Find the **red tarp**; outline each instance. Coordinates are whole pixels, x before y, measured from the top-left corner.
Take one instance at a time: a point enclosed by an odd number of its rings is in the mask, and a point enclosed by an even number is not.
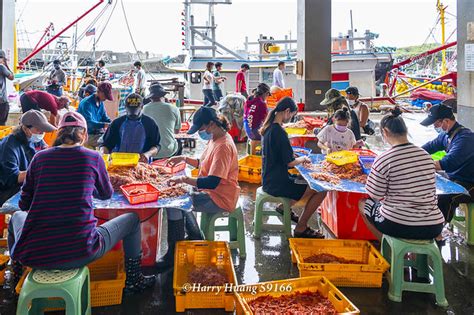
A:
[[[454,96],[447,95],[442,93],[429,90],[424,88],[420,88],[411,93],[410,99],[421,99],[429,101],[432,100],[437,100],[442,101],[453,97]]]

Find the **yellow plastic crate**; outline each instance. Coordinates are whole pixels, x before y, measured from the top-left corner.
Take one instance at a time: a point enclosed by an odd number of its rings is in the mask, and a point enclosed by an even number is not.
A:
[[[125,285],[126,275],[124,269],[124,257],[123,251],[110,251],[101,258],[88,265],[90,276],[90,287],[91,303],[92,307],[96,307],[117,305],[122,303],[122,295]],[[26,277],[31,270],[31,268],[27,268],[24,272],[20,280],[15,289],[17,294],[20,294],[21,289]],[[55,311],[61,309],[50,309],[47,311]]]
[[[3,285],[5,279],[4,279],[6,268],[7,270],[7,264],[10,258],[9,256],[0,254],[0,285]]]
[[[298,268],[300,273],[300,277],[317,276],[324,276],[337,286],[352,287],[381,287],[382,283],[383,274],[390,266],[380,253],[368,241],[350,240],[332,240],[306,239],[290,238],[289,242],[292,255],[292,260],[298,264]],[[304,260],[310,256],[323,253],[330,254],[346,259],[359,261],[363,264],[342,264],[320,263],[305,263]]]
[[[306,134],[307,130],[306,128],[285,128],[287,134],[292,135],[302,135]]]
[[[230,282],[234,287],[237,283],[229,246],[227,242],[217,241],[182,241],[176,243],[174,270],[179,272],[174,272],[173,279],[173,285],[176,302],[176,312],[183,312],[187,309],[224,309],[229,312],[233,311],[235,307],[234,302],[234,295],[231,291],[226,293],[223,285],[219,293],[213,292],[194,292],[184,287],[194,284],[189,284],[188,274],[196,267],[214,266],[219,269],[224,270]]]
[[[238,180],[241,181],[251,183],[260,184],[262,180],[262,156],[250,155],[239,160],[239,169]]]
[[[332,163],[338,166],[355,163],[358,162],[358,157],[357,153],[351,151],[347,151],[343,150],[343,151],[334,152],[327,155],[326,158],[327,161]]]
[[[1,139],[7,136],[12,133],[14,127],[12,126],[0,126],[0,139]]]
[[[136,153],[123,153],[115,152],[111,154],[111,166],[137,166],[139,161],[140,155]]]
[[[252,315],[253,313],[248,303],[256,299],[261,296],[269,295],[272,297],[277,297],[285,295],[308,291],[313,292],[319,292],[322,296],[327,297],[338,313],[349,314],[360,314],[359,309],[345,296],[325,277],[317,276],[313,277],[310,277],[267,282],[240,286],[236,291],[236,304],[237,315]],[[281,292],[286,290],[289,289],[289,292]]]

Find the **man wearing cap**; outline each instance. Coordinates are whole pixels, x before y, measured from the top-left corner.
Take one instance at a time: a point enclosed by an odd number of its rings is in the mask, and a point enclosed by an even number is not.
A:
[[[248,95],[246,81],[245,75],[246,77],[246,73],[250,68],[251,67],[247,64],[245,63],[241,65],[240,71],[237,72],[236,79],[236,92],[239,93],[248,99]]]
[[[7,200],[18,192],[25,178],[28,167],[33,157],[37,151],[44,149],[46,145],[43,139],[46,132],[50,132],[56,130],[54,126],[48,122],[47,118],[42,112],[35,110],[30,110],[22,115],[20,121],[20,126],[16,127],[12,133],[0,141],[0,207]]]
[[[53,125],[57,127],[58,119],[58,111],[62,109],[67,109],[70,102],[69,98],[65,96],[58,97],[49,93],[43,91],[37,90],[31,90],[31,91],[24,92],[20,98],[21,108],[24,113],[32,109],[39,110],[43,109],[50,112],[49,122]]]
[[[104,104],[104,100],[113,100],[111,83],[106,82],[102,82],[98,85],[96,93],[85,98],[81,101],[77,111],[87,120],[88,134],[88,146],[94,148],[98,146],[99,140],[105,132],[104,128],[111,123],[111,119],[107,115]]]
[[[327,106],[328,112],[330,116],[328,120],[327,125],[333,125],[333,116],[335,112],[339,109],[346,107],[350,110],[351,118],[349,127],[352,131],[354,133],[355,137],[358,141],[362,139],[360,131],[360,127],[359,122],[357,115],[354,110],[351,109],[346,99],[341,94],[337,89],[331,88],[325,93],[325,97],[319,105]]]
[[[13,80],[14,76],[7,63],[5,52],[2,50],[0,50],[0,126],[4,126],[8,118],[9,110],[8,94],[6,87],[6,79]]]
[[[440,160],[435,162],[436,171],[445,171],[449,179],[461,185],[467,189],[470,195],[438,195],[438,206],[443,213],[446,221],[450,222],[453,216],[455,210],[460,203],[470,203],[474,202],[474,133],[469,129],[459,124],[456,120],[451,107],[456,100],[450,99],[443,101],[440,105],[435,105],[430,108],[428,117],[420,123],[424,126],[434,125],[439,134],[435,139],[425,144],[422,148],[426,151],[431,154],[441,151],[446,151],[446,155]]]
[[[62,96],[63,92],[63,86],[65,85],[66,81],[66,75],[64,71],[61,67],[61,63],[60,60],[55,60],[53,61],[53,65],[54,69],[51,72],[48,78],[47,83],[47,89],[46,87],[47,92],[57,96]]]
[[[357,116],[360,125],[361,131],[369,135],[373,135],[375,133],[374,129],[374,124],[369,118],[370,113],[368,105],[359,100],[360,95],[357,87],[348,87],[345,91],[347,96],[346,97],[348,103],[351,109],[353,109]]]
[[[143,109],[143,113],[153,119],[159,127],[160,135],[160,151],[153,157],[157,159],[167,158],[172,156],[181,154],[180,145],[174,135],[178,133],[181,128],[181,122],[180,113],[177,107],[165,102],[164,96],[168,93],[167,92],[160,83],[154,83],[149,88],[151,94],[147,97],[151,99],[151,103],[146,104]]]
[[[126,115],[120,117],[114,120],[103,137],[103,143],[101,146],[101,152],[105,154],[112,152],[140,153],[140,162],[148,163],[151,157],[157,155],[160,147],[160,134],[158,126],[153,119],[142,113],[143,107],[143,98],[135,92],[126,97],[125,102]]]

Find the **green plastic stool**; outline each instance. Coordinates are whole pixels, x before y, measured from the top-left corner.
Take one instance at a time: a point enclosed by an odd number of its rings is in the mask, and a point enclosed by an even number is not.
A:
[[[44,309],[54,309],[58,308],[65,309],[67,315],[91,315],[90,286],[90,277],[88,267],[83,267],[78,269],[64,270],[41,270],[35,269],[30,272],[26,278],[21,290],[17,306],[17,315],[29,315],[44,314]]]
[[[469,204],[460,204],[459,208],[465,211],[465,216],[458,216],[454,215],[451,224],[463,231],[466,236],[468,246],[469,245],[474,245],[474,202]]]
[[[237,207],[233,212],[222,212],[214,214],[206,213],[201,213],[201,228],[205,235],[207,240],[212,241],[214,240],[216,230],[217,231],[228,231],[230,235],[229,245],[232,250],[238,248],[240,257],[244,258],[246,257],[245,234],[244,220],[243,213],[241,207]],[[215,223],[218,218],[228,218],[228,221],[227,225],[221,226],[216,226]]]
[[[388,279],[390,284],[388,295],[389,299],[396,302],[402,302],[402,291],[409,291],[431,293],[436,294],[436,302],[439,306],[448,307],[448,302],[445,296],[444,282],[441,255],[436,243],[432,240],[408,240],[400,239],[384,235],[382,239],[382,254],[384,258],[391,262],[391,267]],[[404,268],[406,265],[417,269],[418,277],[428,278],[430,274],[433,278],[433,284],[409,282],[404,280]],[[416,260],[406,260],[404,256],[408,253],[412,253],[416,254]],[[428,257],[432,259],[433,269],[428,265]]]
[[[287,198],[281,197],[275,197],[268,194],[263,191],[262,187],[257,188],[256,198],[254,220],[254,235],[256,238],[260,238],[262,229],[271,230],[277,229],[279,230],[283,230],[287,237],[290,238],[291,236],[291,200]],[[284,213],[283,214],[283,225],[279,224],[263,224],[263,216],[276,216],[281,217],[282,215],[275,210],[263,210],[264,204],[270,202],[283,204]]]

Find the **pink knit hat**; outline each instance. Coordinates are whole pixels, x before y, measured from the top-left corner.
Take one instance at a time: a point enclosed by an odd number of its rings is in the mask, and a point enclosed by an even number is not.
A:
[[[63,115],[59,124],[58,128],[71,127],[81,127],[86,129],[87,131],[87,123],[85,119],[80,113],[74,112],[68,112]]]

